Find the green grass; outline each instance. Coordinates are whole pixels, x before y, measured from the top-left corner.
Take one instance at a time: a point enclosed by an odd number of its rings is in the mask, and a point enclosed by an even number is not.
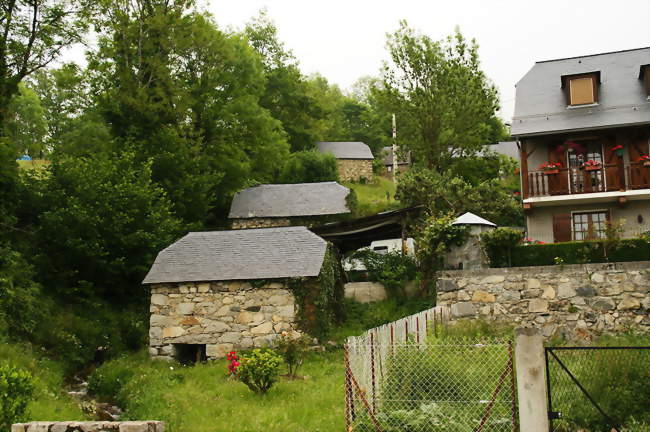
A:
[[[342,351],[320,354],[311,353],[298,374],[309,377],[304,380],[288,381],[282,378],[266,395],[260,396],[253,393],[242,383],[229,379],[226,374],[226,360],[216,361],[191,367],[183,367],[178,364],[149,360],[145,352],[112,361],[99,368],[95,373],[107,377],[91,378],[90,386],[101,393],[105,385],[115,390],[114,383],[107,382],[114,376],[124,376],[115,369],[130,370],[130,377],[123,378],[114,398],[124,410],[128,419],[153,419],[165,421],[169,432],[229,432],[235,430],[240,432],[275,431],[313,432],[340,431],[344,430],[343,401],[343,366]]]
[[[356,217],[362,217],[397,208],[399,207],[399,202],[395,200],[396,185],[390,180],[380,176],[375,176],[371,182],[365,184],[357,183],[344,183],[345,186],[355,191],[357,198],[357,209],[354,215]]]
[[[35,398],[28,406],[28,421],[50,420],[83,420],[87,418],[77,404],[64,390],[64,369],[60,363],[44,358],[27,346],[18,345],[0,342],[0,360],[28,370],[35,378]]]
[[[50,163],[50,161],[49,160],[41,159],[34,159],[30,161],[24,160],[18,160],[17,162],[20,169],[29,170],[34,169],[38,169],[47,167]]]

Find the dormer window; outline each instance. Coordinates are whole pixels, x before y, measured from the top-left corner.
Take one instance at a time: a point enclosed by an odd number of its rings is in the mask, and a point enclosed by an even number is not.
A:
[[[562,79],[562,86],[565,92],[567,99],[567,105],[572,107],[577,106],[590,105],[598,103],[598,99],[599,73],[597,72],[584,74],[563,76]]]
[[[646,94],[650,99],[650,64],[646,64],[648,65],[642,65],[640,69],[639,78],[640,79],[644,82],[645,86]]]

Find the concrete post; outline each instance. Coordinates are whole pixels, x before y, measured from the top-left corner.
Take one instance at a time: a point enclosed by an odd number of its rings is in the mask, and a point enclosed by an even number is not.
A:
[[[547,406],[546,374],[543,338],[539,330],[534,328],[516,328],[515,333],[515,353],[520,425],[520,430],[528,432],[549,432],[549,425]]]

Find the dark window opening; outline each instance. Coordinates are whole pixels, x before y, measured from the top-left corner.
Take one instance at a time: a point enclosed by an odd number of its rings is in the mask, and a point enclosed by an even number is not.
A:
[[[206,350],[206,344],[174,344],[174,356],[176,360],[185,365],[190,365],[198,363],[207,361]]]

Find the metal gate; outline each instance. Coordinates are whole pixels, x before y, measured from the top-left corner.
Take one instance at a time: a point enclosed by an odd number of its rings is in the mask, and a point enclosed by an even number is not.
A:
[[[650,403],[650,347],[545,347],[548,413],[551,432],[574,432],[578,430],[587,430],[592,432],[607,431],[620,431],[627,421],[647,409],[643,399]]]

